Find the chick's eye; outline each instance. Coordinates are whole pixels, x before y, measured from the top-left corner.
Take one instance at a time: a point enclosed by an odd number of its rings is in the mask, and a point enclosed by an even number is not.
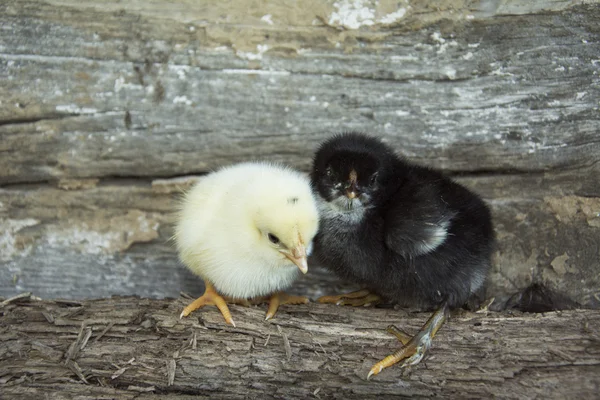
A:
[[[371,185],[375,183],[377,179],[377,175],[379,174],[376,173],[372,175],[370,179],[370,183]]]
[[[268,235],[268,239],[269,239],[271,243],[275,244],[279,244],[280,242],[279,238],[276,236],[270,233]]]

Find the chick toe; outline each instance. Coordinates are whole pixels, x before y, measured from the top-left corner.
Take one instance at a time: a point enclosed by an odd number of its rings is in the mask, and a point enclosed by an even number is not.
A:
[[[305,304],[309,302],[309,299],[306,297],[289,295],[283,292],[279,292],[272,295],[269,302],[269,305],[265,320],[268,320],[274,317],[277,311],[279,306],[283,304],[290,304],[294,305],[301,304]]]
[[[373,305],[377,304],[381,302],[381,297],[371,292],[367,289],[364,289],[345,294],[338,295],[332,296],[323,296],[316,300],[320,303],[334,304],[338,305],[361,306],[366,306]]]
[[[411,337],[405,332],[392,325],[388,326],[387,331],[395,336],[404,346],[395,352],[378,362],[373,366],[368,374],[367,379],[379,373],[385,368],[389,367],[399,362],[402,362],[401,366],[402,368],[418,364],[423,358],[431,346],[433,338],[444,323],[447,318],[448,312],[448,306],[445,304],[436,311],[428,320],[417,334]]]
[[[236,326],[232,318],[230,311],[224,298],[215,291],[214,287],[211,284],[207,283],[205,284],[206,288],[204,294],[185,307],[181,314],[180,313],[180,318],[186,317],[192,312],[207,305],[213,305],[217,307],[223,316],[226,322],[227,323],[233,326]]]
[[[408,344],[412,338],[412,336],[399,328],[393,325],[389,325],[386,329],[387,332],[393,335],[404,345]]]

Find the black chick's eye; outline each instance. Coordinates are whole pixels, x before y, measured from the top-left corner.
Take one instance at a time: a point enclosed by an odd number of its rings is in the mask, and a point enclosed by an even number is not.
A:
[[[326,176],[330,178],[332,178],[334,174],[333,175],[333,170],[330,168],[332,167],[328,167],[325,172],[326,172]]]
[[[280,242],[279,238],[276,236],[270,233],[268,233],[268,239],[269,239],[271,243],[275,244],[279,244]]]
[[[371,176],[370,181],[370,185],[372,185],[376,183],[378,175],[379,174],[375,173]]]

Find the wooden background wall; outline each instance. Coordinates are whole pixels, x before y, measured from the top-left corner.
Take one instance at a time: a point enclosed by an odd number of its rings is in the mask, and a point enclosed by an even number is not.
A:
[[[181,290],[198,295],[202,283],[180,266],[170,243],[170,217],[178,192],[200,174],[241,160],[262,159],[281,161],[306,171],[316,145],[332,133],[347,130],[365,131],[381,137],[403,155],[422,164],[440,168],[483,195],[493,209],[499,242],[488,292],[500,303],[533,282],[542,282],[588,307],[600,306],[600,7],[598,1],[471,1],[258,1],[214,1],[11,0],[0,2],[0,297],[28,291],[45,298],[87,298],[133,294],[152,297],[177,296]],[[313,269],[296,290],[316,296],[338,284],[334,279]]]

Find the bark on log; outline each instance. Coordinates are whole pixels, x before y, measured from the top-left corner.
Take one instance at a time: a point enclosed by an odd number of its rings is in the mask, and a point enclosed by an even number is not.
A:
[[[367,382],[366,375],[372,364],[398,347],[398,342],[382,330],[390,323],[415,332],[427,318],[426,314],[390,309],[367,309],[315,304],[282,307],[274,320],[264,322],[265,306],[247,307],[231,306],[238,327],[227,326],[214,308],[203,309],[182,320],[177,317],[186,300],[154,300],[116,297],[111,299],[83,301],[43,301],[22,299],[0,306],[0,387],[3,398],[95,399],[99,398],[144,399],[156,394],[165,399],[211,398],[364,399],[443,396],[449,398],[597,398],[600,382],[600,311],[578,310],[540,314],[474,313],[457,310],[435,338],[429,358],[409,371],[391,367]]]

